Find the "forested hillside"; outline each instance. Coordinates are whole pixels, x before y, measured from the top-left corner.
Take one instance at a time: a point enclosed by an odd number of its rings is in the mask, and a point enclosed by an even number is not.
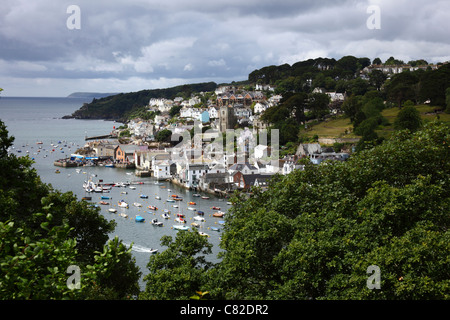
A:
[[[86,119],[97,119],[116,120],[120,121],[125,119],[125,115],[147,105],[151,98],[160,98],[173,99],[178,96],[183,97],[190,97],[191,93],[212,91],[216,88],[217,84],[213,82],[204,83],[189,84],[162,89],[140,90],[142,91],[127,93],[122,93],[115,95],[98,99],[94,98],[92,102],[83,105],[80,109],[76,111],[70,116],[67,118]]]

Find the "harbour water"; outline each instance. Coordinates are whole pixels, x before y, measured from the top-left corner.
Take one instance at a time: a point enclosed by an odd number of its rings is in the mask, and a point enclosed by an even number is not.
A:
[[[73,167],[63,168],[52,165],[55,160],[67,157],[85,144],[84,137],[108,134],[118,124],[110,121],[96,120],[61,119],[62,116],[70,114],[87,101],[69,98],[26,98],[0,97],[0,118],[6,125],[10,136],[15,136],[14,147],[10,150],[18,155],[27,155],[35,160],[34,166],[43,181],[51,184],[54,188],[63,192],[71,191],[80,199],[85,196],[92,196],[92,203],[99,204],[102,195],[108,197],[109,205],[99,205],[102,215],[109,220],[113,219],[118,223],[110,238],[117,236],[127,245],[133,244],[132,252],[143,275],[148,273],[147,266],[152,249],[164,250],[159,241],[163,235],[176,236],[177,231],[172,226],[178,224],[175,220],[177,213],[185,214],[189,231],[202,231],[209,235],[208,240],[213,246],[213,253],[208,257],[209,261],[216,262],[219,249],[221,230],[217,231],[212,229],[222,228],[223,219],[211,216],[216,211],[211,207],[220,207],[221,211],[227,212],[230,206],[224,200],[209,194],[209,200],[194,195],[195,193],[165,181],[157,183],[153,177],[135,177],[134,170],[103,167]],[[86,193],[82,186],[91,177],[94,182],[102,179],[105,183],[128,182],[133,183],[126,187],[112,187],[109,193]],[[204,222],[194,220],[199,209],[204,212]],[[175,194],[182,197],[183,201],[170,202],[165,201]],[[162,214],[164,209],[171,210],[170,219],[163,219]],[[151,220],[155,218],[164,223],[162,227],[152,225]],[[117,203],[121,200],[127,201],[129,208],[120,208]],[[140,223],[135,221],[136,214],[142,216],[146,221]],[[190,225],[196,221],[201,227],[196,229]],[[156,206],[158,210],[147,209],[149,205]],[[118,209],[116,213],[108,212],[110,208]],[[142,208],[134,206],[135,202],[142,204]],[[124,218],[119,213],[125,213],[128,217]],[[141,278],[141,288],[145,287]],[[149,198],[140,198],[144,194]],[[196,205],[188,205],[192,201]],[[196,212],[187,208],[195,208]],[[60,173],[56,173],[57,168]]]

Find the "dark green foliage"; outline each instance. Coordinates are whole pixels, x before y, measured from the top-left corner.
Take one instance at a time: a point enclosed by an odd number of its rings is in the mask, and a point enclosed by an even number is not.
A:
[[[226,217],[226,227],[222,236],[223,260],[211,272],[210,285],[206,288],[214,298],[243,299],[447,299],[450,285],[448,270],[449,235],[450,175],[450,130],[448,126],[431,122],[424,129],[413,134],[401,130],[380,145],[355,155],[345,162],[333,162],[317,166],[306,163],[305,171],[295,171],[290,175],[273,177],[268,191],[261,193],[257,189],[249,200],[238,194],[233,210]],[[372,264],[381,268],[381,290],[369,290],[365,284],[368,278],[367,269]]]
[[[413,132],[417,130],[421,127],[422,123],[422,122],[419,111],[412,105],[408,105],[404,107],[403,107],[398,114],[394,122],[394,128],[397,130],[402,130],[407,129]]]
[[[200,291],[206,281],[207,271],[212,264],[205,259],[205,255],[210,254],[212,246],[205,237],[200,236],[198,232],[178,231],[175,241],[169,236],[163,236],[160,243],[168,248],[164,251],[150,257],[148,268],[150,272],[144,279],[146,282],[146,288],[139,298],[144,299],[167,299],[171,300],[180,299],[189,299],[196,291]]]
[[[134,112],[149,104],[148,103],[151,98],[163,98],[172,99],[180,95],[190,97],[191,93],[205,91],[212,91],[216,88],[217,84],[213,82],[206,83],[203,83],[184,85],[163,89],[142,90],[142,91],[127,93],[123,93],[99,99],[94,99],[91,103],[83,105],[81,108],[73,113],[71,117],[83,119],[97,119],[120,120],[125,120],[127,119],[126,115]]]

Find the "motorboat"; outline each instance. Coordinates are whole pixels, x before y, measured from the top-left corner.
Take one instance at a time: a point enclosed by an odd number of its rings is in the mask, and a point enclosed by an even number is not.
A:
[[[191,201],[192,202],[187,203],[190,205],[196,205],[196,203]]]
[[[159,226],[163,226],[163,223],[158,221],[156,218],[154,219],[152,219],[152,225]]]
[[[220,207],[214,206],[210,209],[216,210],[220,210]]]
[[[197,221],[199,221],[204,222],[205,220],[203,217],[199,216],[195,216],[193,219]]]
[[[158,208],[156,206],[150,205],[147,207],[151,210],[158,210]]]
[[[109,202],[103,200],[99,202],[99,204],[104,205],[109,205]]]
[[[167,213],[163,213],[161,216],[165,219],[169,219],[170,217],[171,216]]]
[[[141,194],[140,197],[141,198],[143,199],[147,199],[148,197],[148,195]]]
[[[121,213],[118,215],[124,218],[128,218],[128,215],[124,213]]]
[[[196,208],[190,207],[187,208],[187,209],[192,211],[196,211]]]
[[[208,237],[210,236],[206,233],[200,231],[198,232],[200,236],[204,236]]]
[[[204,214],[204,212],[200,210],[198,210],[197,213],[198,215],[203,216]]]
[[[135,202],[132,204],[136,207],[142,207],[142,204],[137,202]]]
[[[160,200],[161,200],[161,197],[160,196],[156,196],[155,199]]]
[[[113,208],[109,208],[108,211],[112,213],[116,213],[117,211],[117,209]]]

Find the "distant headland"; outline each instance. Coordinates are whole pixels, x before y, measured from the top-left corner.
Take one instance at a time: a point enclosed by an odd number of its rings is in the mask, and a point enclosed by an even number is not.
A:
[[[67,98],[72,98],[91,99],[97,99],[106,97],[114,95],[116,95],[119,93],[107,93],[89,92],[75,92],[67,96]]]

